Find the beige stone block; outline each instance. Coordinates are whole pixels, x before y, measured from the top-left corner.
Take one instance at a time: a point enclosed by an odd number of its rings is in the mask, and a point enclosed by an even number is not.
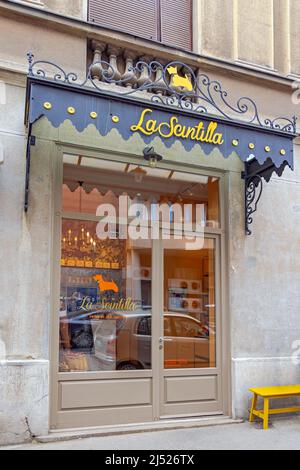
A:
[[[29,358],[40,359],[48,356],[48,347],[47,343],[50,308],[50,282],[49,257],[51,242],[51,183],[52,159],[51,150],[47,144],[40,143],[32,149],[30,193],[30,210],[26,216],[24,212],[25,156],[26,143],[24,138],[17,136],[6,135],[1,137],[6,156],[4,164],[0,168],[0,189],[2,205],[0,212],[1,227],[0,234],[0,245],[6,249],[0,251],[0,273],[1,285],[0,300],[3,307],[3,311],[1,328],[3,332],[0,338],[6,342],[6,353],[8,359]]]
[[[287,75],[290,73],[290,40],[289,33],[290,35],[289,24],[289,2],[280,0],[274,0],[274,62],[275,68],[280,74]]]
[[[27,0],[19,0],[19,3],[33,7],[42,8],[53,11],[53,12],[61,14],[65,16],[74,17],[86,20],[87,16],[87,0]]]
[[[0,66],[6,69],[27,71],[27,53],[30,51],[35,54],[36,59],[42,59],[51,61],[61,65],[68,71],[74,71],[80,74],[85,74],[86,66],[86,40],[79,37],[46,28],[34,23],[23,23],[8,18],[0,17],[0,41],[1,45],[0,52]]]
[[[63,15],[68,16],[79,18],[85,20],[87,17],[87,0],[42,0],[46,8],[54,11]]]
[[[201,2],[201,8],[199,12],[197,21],[198,23],[199,32],[202,38],[201,43],[201,48],[200,52],[206,55],[218,57],[218,58],[233,59],[234,49],[233,7],[233,0],[206,0]]]
[[[300,75],[300,4],[299,0],[290,0],[290,39],[291,61],[291,73],[298,75]]]
[[[17,444],[32,440],[30,435],[36,435],[47,434],[49,429],[49,362],[45,360],[34,361],[32,360],[18,360],[16,361],[2,361],[0,364],[0,395],[1,399],[0,420],[0,445]]]
[[[0,96],[0,128],[0,132],[10,133],[14,133],[23,136],[25,133],[24,124],[24,120],[25,98],[26,92],[25,88],[13,86],[4,82],[0,83],[0,95],[1,95],[1,87],[2,89],[2,97]]]
[[[264,67],[274,68],[274,39],[273,22],[274,18],[273,11],[273,0],[237,0],[237,8],[236,12],[237,18],[237,29],[238,59],[248,63]]]

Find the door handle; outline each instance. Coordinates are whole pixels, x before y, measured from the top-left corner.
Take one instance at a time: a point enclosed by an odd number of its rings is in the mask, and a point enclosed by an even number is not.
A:
[[[159,349],[162,350],[164,346],[164,343],[167,342],[173,342],[173,340],[165,337],[161,337],[159,340]]]

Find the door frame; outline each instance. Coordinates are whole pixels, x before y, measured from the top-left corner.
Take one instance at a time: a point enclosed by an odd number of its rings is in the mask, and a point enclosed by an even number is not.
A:
[[[73,145],[63,142],[49,142],[53,145],[52,172],[52,227],[52,242],[50,258],[51,274],[51,311],[50,334],[50,429],[57,429],[57,419],[59,407],[60,392],[58,387],[59,381],[74,381],[75,374],[59,373],[58,365],[59,337],[59,320],[57,314],[59,310],[60,286],[61,233],[62,219],[62,211],[61,207],[63,178],[63,158],[64,154],[77,155],[104,160],[137,165],[142,165],[140,157],[125,155],[121,153],[110,153],[77,145]],[[205,167],[163,161],[157,167],[161,169],[172,170],[177,172],[216,177],[220,179],[220,189],[219,200],[221,229],[205,229],[205,236],[219,238],[220,266],[219,305],[222,305],[222,335],[221,339],[222,363],[223,415],[231,416],[231,386],[230,349],[229,331],[230,333],[228,286],[228,243],[226,236],[228,229],[228,203],[229,173],[221,170],[212,170]],[[154,338],[160,338],[161,332],[161,322],[159,316],[153,316],[152,355],[152,364],[159,364],[159,367],[154,367],[149,371],[132,371],[118,372],[118,378],[152,378],[153,384],[153,422],[166,418],[161,416],[161,397],[162,392],[161,381],[163,365],[162,353],[154,342]],[[152,251],[153,263],[152,269],[156,270],[154,278],[158,284],[163,285],[163,267],[162,244],[154,239]],[[76,380],[83,381],[115,378],[115,372],[93,372],[76,373]],[[153,311],[158,311],[161,307],[159,296],[153,294]],[[202,416],[207,416],[211,413],[206,413]],[[151,288],[155,291],[154,284]]]
[[[164,412],[166,396],[166,378],[171,377],[191,377],[212,376],[216,374],[218,377],[218,393],[220,393],[220,406],[222,410],[215,412],[205,412],[205,415],[217,415],[224,414],[223,409],[223,391],[222,368],[222,313],[221,288],[222,277],[221,270],[221,250],[220,235],[205,233],[204,238],[210,240],[214,240],[215,244],[215,257],[214,261],[215,273],[215,302],[216,306],[215,310],[216,322],[216,367],[202,369],[198,368],[192,369],[165,369],[164,364],[164,347],[161,349],[157,343],[159,338],[164,338],[164,313],[158,315],[160,321],[159,330],[160,333],[158,338],[153,337],[153,347],[159,350],[158,361],[159,359],[159,377],[160,383],[159,387],[160,391],[159,410],[161,420],[195,417],[195,413],[183,413],[167,415]],[[164,296],[163,288],[164,276],[164,254],[163,241],[160,239],[160,259],[159,266],[160,270],[159,285],[156,286],[158,294],[159,312],[164,312],[164,304],[163,300]],[[197,416],[203,415],[201,412]]]

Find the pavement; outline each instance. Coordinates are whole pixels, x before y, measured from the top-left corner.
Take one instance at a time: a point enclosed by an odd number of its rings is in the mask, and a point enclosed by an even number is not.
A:
[[[209,427],[168,431],[150,432],[104,437],[99,437],[62,442],[42,444],[34,443],[26,445],[2,448],[2,450],[84,450],[115,450],[119,451],[126,450],[189,450],[300,450],[300,416],[295,417],[281,418],[273,420],[269,430],[263,431],[260,422],[253,425],[248,423]]]

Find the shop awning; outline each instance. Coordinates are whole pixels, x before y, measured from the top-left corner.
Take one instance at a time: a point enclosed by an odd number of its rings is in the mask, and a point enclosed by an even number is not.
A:
[[[140,135],[147,147],[157,138],[161,139],[166,147],[170,147],[179,139],[187,152],[197,147],[208,156],[216,146],[225,158],[229,158],[232,153],[237,153],[246,166],[242,176],[245,181],[245,201],[246,232],[250,235],[252,219],[262,192],[263,179],[268,182],[274,172],[280,177],[286,167],[294,168],[293,155],[293,141],[296,136],[296,118],[261,119],[255,102],[249,98],[241,98],[235,106],[229,103],[226,93],[218,82],[212,81],[205,75],[196,77],[192,69],[186,65],[178,62],[164,66],[156,62],[151,64],[139,63],[135,68],[138,74],[147,66],[149,74],[161,67],[161,79],[159,83],[144,84],[137,89],[129,91],[117,85],[125,85],[121,80],[115,80],[107,67],[107,73],[102,75],[102,81],[116,85],[116,92],[102,88],[99,80],[94,79],[89,71],[86,80],[80,84],[75,74],[66,74],[60,67],[51,79],[42,68],[57,67],[53,64],[33,61],[33,56],[29,53],[29,69],[27,90],[26,123],[28,130],[27,163],[25,210],[28,211],[29,193],[30,149],[34,142],[32,131],[33,124],[45,116],[56,129],[67,120],[71,121],[75,128],[81,133],[90,125],[94,125],[102,136],[108,135],[112,129],[117,129],[124,140],[128,140],[136,133]],[[172,72],[183,69],[187,72],[184,77],[177,74],[177,82],[182,78],[184,87],[179,88],[174,85]],[[145,93],[149,88],[152,93]]]

